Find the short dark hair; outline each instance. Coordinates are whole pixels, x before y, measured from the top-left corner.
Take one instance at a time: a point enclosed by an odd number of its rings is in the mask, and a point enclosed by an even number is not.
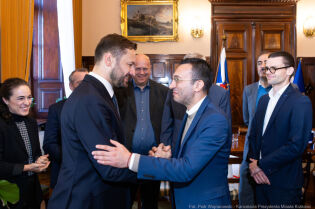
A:
[[[74,72],[73,70],[69,76],[69,83],[72,83],[73,85],[74,80],[73,79],[73,75],[77,72],[88,72],[88,69],[84,68],[77,68],[79,69],[75,69]]]
[[[268,58],[272,58],[281,57],[283,58],[283,61],[286,66],[289,66],[294,68],[295,66],[295,62],[293,57],[290,53],[283,51],[277,51],[279,52],[274,52],[270,54],[269,54]]]
[[[137,44],[132,42],[126,38],[120,35],[116,34],[109,34],[102,38],[98,44],[95,50],[94,62],[97,63],[101,60],[104,53],[109,52],[114,56],[114,57],[119,59],[122,55],[126,53],[125,50],[127,49],[131,49],[136,50],[137,48]]]
[[[183,61],[179,64],[191,64],[192,66],[192,79],[197,80],[202,80],[204,83],[203,91],[208,92],[211,86],[211,82],[213,79],[213,74],[209,65],[205,60],[198,58],[189,58],[182,60]]]
[[[20,86],[24,86],[24,85],[29,87],[28,83],[24,80],[19,78],[8,78],[10,79],[6,79],[1,85],[0,96],[0,116],[6,121],[7,121],[11,118],[11,114],[9,110],[7,105],[4,103],[2,98],[4,98],[8,101],[13,94],[13,90],[18,87]]]

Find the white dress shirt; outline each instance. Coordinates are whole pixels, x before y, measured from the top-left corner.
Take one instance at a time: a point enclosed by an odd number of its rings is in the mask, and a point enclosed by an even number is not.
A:
[[[91,72],[88,74],[92,76],[101,82],[105,87],[109,94],[111,98],[113,97],[114,93],[112,85],[104,78],[101,76],[95,73]]]
[[[271,116],[278,101],[281,96],[286,89],[290,84],[290,83],[278,90],[278,92],[274,92],[274,88],[271,89],[268,94],[270,99],[268,103],[267,109],[265,115],[263,127],[263,130],[262,135],[263,135],[267,126]]]

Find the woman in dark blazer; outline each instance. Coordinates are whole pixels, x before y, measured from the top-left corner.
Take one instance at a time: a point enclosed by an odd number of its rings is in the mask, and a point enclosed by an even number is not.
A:
[[[50,163],[47,155],[41,156],[41,152],[39,142],[38,130],[36,121],[28,116],[32,100],[31,92],[29,86],[24,80],[17,78],[6,79],[1,85],[0,114],[0,179],[4,179],[17,184],[20,190],[20,201],[15,205],[11,205],[10,208],[27,209],[39,209],[42,198],[42,193],[38,177],[36,173],[38,173],[46,169]]]

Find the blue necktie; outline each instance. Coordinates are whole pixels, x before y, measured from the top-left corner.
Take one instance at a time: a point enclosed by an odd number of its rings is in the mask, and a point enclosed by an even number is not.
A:
[[[120,114],[117,100],[115,96],[116,95],[113,95],[112,100],[116,108],[118,114],[120,117]]]

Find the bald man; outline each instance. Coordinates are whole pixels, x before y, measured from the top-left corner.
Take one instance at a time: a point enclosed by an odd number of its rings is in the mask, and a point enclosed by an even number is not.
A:
[[[168,92],[168,88],[150,79],[151,71],[151,65],[149,57],[143,54],[136,55],[135,72],[130,81],[127,88],[120,88],[115,90],[115,94],[117,98],[121,117],[124,127],[126,138],[126,146],[130,151],[145,155],[147,155],[153,146],[157,146],[160,142],[161,122],[163,113],[164,103]],[[158,198],[160,185],[160,181],[139,181],[139,183],[133,185],[131,190],[132,194],[132,201],[130,204],[130,208],[132,208],[133,201],[138,188],[140,189],[140,193],[142,205],[142,209],[157,209]]]

